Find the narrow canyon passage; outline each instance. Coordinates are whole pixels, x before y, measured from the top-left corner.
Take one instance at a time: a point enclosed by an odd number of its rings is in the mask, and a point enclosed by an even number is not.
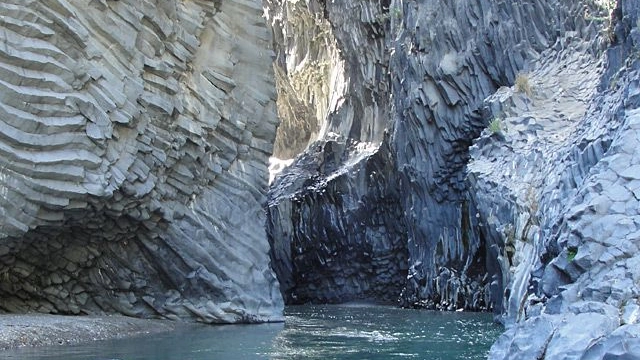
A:
[[[285,159],[304,148],[297,141],[306,138],[309,146],[273,182],[269,193],[267,230],[272,248],[272,259],[286,303],[362,301],[396,302],[404,306],[451,310],[503,310],[504,294],[510,280],[506,235],[495,231],[512,220],[505,218],[487,230],[483,227],[497,203],[478,198],[466,178],[471,145],[493,118],[509,116],[507,109],[491,112],[495,106],[484,100],[499,89],[512,87],[515,113],[531,102],[532,94],[520,95],[513,85],[518,74],[532,73],[553,58],[578,49],[551,48],[552,43],[573,40],[586,46],[599,29],[593,22],[577,16],[583,11],[582,5],[533,1],[517,4],[477,1],[466,4],[367,1],[358,3],[309,1],[267,1],[267,19],[274,32],[275,66],[278,77],[278,108],[281,121],[273,156]],[[505,217],[516,217],[527,203],[511,202],[504,206]],[[596,64],[595,49],[586,49],[581,65]],[[590,77],[598,79],[599,71],[591,67]],[[589,11],[605,13],[606,9],[595,6]],[[552,10],[558,17],[545,16]],[[576,23],[562,20],[576,17]],[[584,29],[581,39],[575,35]]]
[[[275,66],[278,77],[278,110],[282,121],[275,149],[295,148],[295,152],[277,151],[273,155],[287,160],[309,143],[274,180],[269,191],[267,228],[274,268],[286,303],[328,303],[361,300],[396,303],[402,306],[449,310],[492,310],[509,329],[493,348],[489,358],[561,358],[566,355],[603,357],[628,340],[639,324],[638,273],[633,266],[638,240],[637,150],[636,127],[637,91],[638,3],[630,1],[521,1],[424,2],[408,1],[272,1],[266,1],[267,19],[274,32]],[[638,346],[624,350],[636,355]]]
[[[195,321],[209,324],[281,322],[285,304],[381,303],[410,308],[492,312],[507,329],[488,355],[492,359],[640,357],[640,271],[638,251],[640,224],[640,3],[636,0],[472,0],[468,1],[364,0],[191,0],[8,0],[0,3],[0,278],[0,311],[87,315],[121,314],[137,317]]]

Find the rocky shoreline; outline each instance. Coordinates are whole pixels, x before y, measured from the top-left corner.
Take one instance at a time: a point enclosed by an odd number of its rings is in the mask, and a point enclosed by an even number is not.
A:
[[[128,337],[171,331],[187,325],[183,322],[152,319],[142,319],[116,315],[112,316],[71,316],[28,313],[30,314],[0,314],[0,350],[7,350],[22,347],[31,347],[57,345],[67,345],[95,341]]]

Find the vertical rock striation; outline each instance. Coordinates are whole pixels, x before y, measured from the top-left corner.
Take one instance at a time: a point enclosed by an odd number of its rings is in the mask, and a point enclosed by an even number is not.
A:
[[[479,231],[476,204],[468,195],[465,173],[470,143],[489,122],[482,114],[483,100],[502,86],[513,84],[518,72],[533,68],[544,52],[565,37],[584,38],[594,37],[598,31],[594,21],[584,18],[585,5],[568,1],[527,1],[515,3],[480,1],[469,2],[368,1],[353,3],[338,1],[327,3],[308,1],[304,4],[324,21],[329,21],[338,51],[332,62],[345,65],[341,77],[347,85],[329,94],[329,99],[340,99],[328,112],[317,141],[275,182],[270,195],[268,230],[274,250],[274,262],[286,300],[293,301],[297,287],[307,294],[317,294],[317,301],[339,301],[364,294],[376,277],[360,275],[368,280],[344,280],[342,273],[358,274],[372,262],[366,256],[355,262],[349,254],[360,251],[370,254],[369,247],[383,238],[398,247],[387,256],[403,262],[391,267],[385,277],[394,279],[387,287],[387,294],[371,296],[376,299],[392,299],[398,297],[402,305],[448,309],[501,309],[502,269],[495,244],[485,242],[485,234]],[[315,44],[305,41],[303,34],[293,32],[290,42],[275,45],[283,57],[304,46],[309,49],[305,54],[315,54]],[[272,22],[276,33],[287,27],[287,16],[276,12],[290,2],[266,2],[277,22]],[[383,220],[372,222],[362,221],[359,214],[379,213]],[[288,57],[275,65],[290,63]],[[361,153],[360,148],[370,148],[371,152]],[[313,299],[313,295],[306,295],[302,301]],[[336,244],[323,250],[326,243]],[[328,296],[336,291],[344,295]],[[315,214],[309,219],[301,214]]]
[[[114,312],[143,317],[189,317],[205,322],[247,322],[281,320],[282,302],[276,279],[270,269],[262,206],[267,185],[267,164],[276,131],[275,91],[270,63],[270,35],[263,21],[261,3],[252,1],[11,0],[0,3],[0,75],[0,308],[10,311],[35,311],[72,314]]]
[[[308,5],[300,1],[282,1],[273,3],[265,2],[267,15],[273,31],[273,41],[276,54],[274,64],[278,93],[278,111],[281,121],[274,145],[274,158],[290,159],[304,150],[308,144],[317,138],[330,107],[336,109],[335,101],[344,93],[343,64],[339,59],[337,46],[330,23],[323,17],[321,4],[315,3]]]
[[[328,99],[343,99],[329,109],[317,138],[272,185],[268,206],[268,227],[274,265],[286,302],[341,301],[355,299],[388,300],[398,297],[402,305],[446,309],[495,309],[508,330],[492,349],[490,359],[592,358],[640,357],[637,334],[640,315],[638,261],[639,193],[638,139],[640,8],[638,1],[622,0],[616,2],[555,0],[497,1],[362,1],[356,3],[338,0],[329,2],[303,2],[315,16],[330,23],[337,49],[332,63],[343,63],[344,92],[329,92]],[[297,47],[315,48],[296,31],[290,37]],[[273,15],[288,1],[266,2]],[[278,54],[290,55],[291,43],[284,42]]]
[[[314,93],[316,104],[328,104],[326,110],[319,111],[312,121],[322,121],[318,127],[318,139],[273,183],[269,197],[267,230],[272,246],[272,259],[286,301],[293,303],[316,302],[340,302],[353,300],[394,301],[402,287],[406,276],[406,243],[403,239],[403,224],[400,218],[401,209],[395,187],[393,157],[387,132],[389,115],[388,40],[385,36],[385,25],[388,21],[388,6],[375,1],[353,2],[340,1],[328,3],[312,0],[307,2],[291,1],[266,1],[270,21],[276,34],[275,39],[286,38],[285,42],[275,44],[277,53],[276,70],[293,76],[292,69],[304,68],[310,64],[329,63],[328,75],[316,79],[322,82],[309,87],[329,90]],[[302,7],[321,29],[332,27],[323,33],[323,42],[310,41],[303,27],[295,27],[300,21],[290,9]],[[291,103],[289,95],[281,93],[279,103]],[[290,112],[280,112],[286,125]],[[288,137],[282,136],[283,144],[289,144]],[[330,51],[322,50],[327,43]],[[295,130],[289,136],[296,136]]]
[[[640,198],[636,190],[640,174],[638,144],[640,138],[638,108],[640,104],[638,93],[640,34],[639,24],[640,6],[635,1],[619,1],[613,10],[609,35],[611,43],[601,63],[589,58],[579,42],[567,41],[561,57],[550,58],[531,74],[535,84],[532,100],[525,105],[507,91],[487,99],[487,109],[490,113],[503,112],[508,129],[500,140],[488,141],[485,137],[476,144],[470,166],[472,185],[476,190],[478,204],[488,205],[488,197],[494,196],[491,204],[498,204],[500,215],[486,222],[487,228],[510,229],[514,236],[494,235],[494,239],[506,246],[505,267],[505,321],[509,329],[492,348],[491,358],[500,359],[522,358],[570,358],[591,359],[640,357],[640,342],[637,337],[640,303],[638,241],[640,221]],[[500,183],[501,191],[520,201],[515,206],[496,197],[496,183]],[[504,164],[519,164],[509,171]],[[526,190],[529,194],[529,201],[523,199]]]
[[[569,33],[576,37],[595,36],[595,26],[589,26],[582,16],[583,4],[567,1],[534,1],[516,2],[473,1],[469,2],[392,2],[390,7],[401,15],[392,24],[397,36],[393,44],[391,63],[392,92],[395,110],[393,140],[406,223],[411,271],[402,299],[405,304],[450,309],[500,309],[500,267],[495,248],[478,231],[475,205],[469,198],[465,181],[465,167],[469,158],[468,149],[472,141],[490,121],[482,115],[483,100],[501,87],[513,84],[517,74],[534,67],[543,52]]]

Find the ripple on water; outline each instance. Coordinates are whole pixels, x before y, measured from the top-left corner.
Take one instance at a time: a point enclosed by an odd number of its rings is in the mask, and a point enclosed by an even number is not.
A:
[[[222,326],[195,326],[183,331],[156,334],[145,337],[99,342],[74,346],[64,346],[29,349],[20,349],[10,352],[0,352],[0,359],[36,360],[84,360],[88,359],[111,360],[209,360],[213,359],[236,360],[288,360],[307,359],[311,360],[388,359],[470,360],[485,358],[491,344],[503,330],[491,322],[491,314],[441,313],[366,305],[368,306],[299,306],[286,308],[286,324],[277,324]]]
[[[268,355],[272,359],[363,359],[414,358],[439,360],[483,359],[492,343],[502,331],[500,327],[492,323],[490,314],[442,313],[401,309],[381,306],[334,306],[313,306],[291,307],[287,308],[285,329],[278,334]]]

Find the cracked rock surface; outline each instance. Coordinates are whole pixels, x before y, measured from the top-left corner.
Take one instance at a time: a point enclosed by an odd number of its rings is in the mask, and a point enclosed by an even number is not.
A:
[[[39,1],[11,0],[0,3],[0,196],[0,309],[13,312],[32,311],[69,314],[119,313],[139,317],[189,318],[204,322],[249,322],[281,320],[283,304],[274,275],[270,268],[262,207],[267,185],[267,165],[276,131],[275,90],[271,64],[270,35],[262,18],[261,3],[246,1],[99,0],[89,1],[63,0]]]
[[[329,107],[318,136],[275,180],[270,191],[267,221],[274,267],[286,302],[338,302],[352,300],[397,301],[404,306],[457,310],[494,310],[508,329],[491,350],[491,359],[598,359],[639,357],[637,328],[639,309],[638,248],[639,232],[638,160],[639,52],[640,36],[637,1],[621,0],[614,4],[597,1],[533,0],[514,2],[477,0],[461,2],[441,1],[273,1],[267,1],[274,33],[286,27],[289,41],[275,45],[282,60],[276,64],[285,72],[313,57],[315,44],[281,23],[295,22],[286,10],[288,3],[303,4],[318,23],[328,21],[339,53],[332,55],[337,75],[327,78]],[[388,260],[390,265],[378,266],[380,259]],[[303,47],[309,56],[297,57]]]
[[[614,39],[604,58],[579,59],[581,52],[569,43],[561,69],[553,65],[558,60],[552,60],[531,73],[534,89],[531,101],[524,106],[513,98],[521,96],[507,91],[487,99],[487,112],[494,114],[497,110],[506,115],[506,128],[500,138],[483,137],[473,146],[470,178],[482,211],[480,217],[488,216],[489,196],[497,191],[509,194],[518,207],[500,201],[488,225],[502,231],[495,239],[504,246],[505,304],[504,319],[509,328],[493,347],[490,358],[502,359],[521,358],[566,358],[585,359],[640,358],[640,341],[637,330],[639,316],[640,278],[638,249],[640,230],[640,199],[637,189],[640,172],[638,147],[640,140],[638,78],[640,73],[638,29],[640,10],[636,2],[620,1],[615,10]],[[505,235],[507,228],[511,229],[511,236]]]

